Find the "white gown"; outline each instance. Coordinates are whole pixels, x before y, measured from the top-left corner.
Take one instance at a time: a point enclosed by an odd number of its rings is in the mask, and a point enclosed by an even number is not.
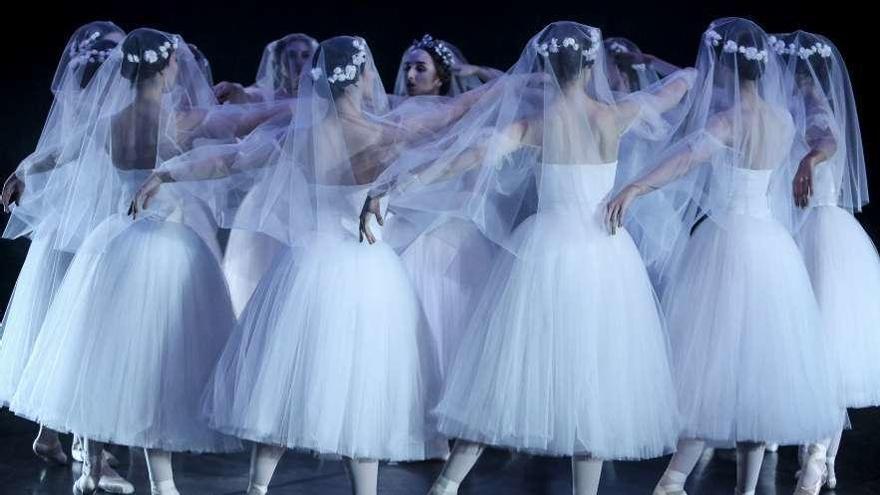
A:
[[[828,437],[842,425],[843,414],[835,395],[825,335],[806,269],[792,235],[771,214],[767,192],[773,170],[733,168],[729,196],[734,198],[725,213],[723,226],[708,217],[696,226],[683,253],[682,265],[662,297],[672,345],[673,361],[684,437],[705,439],[725,446],[738,441],[764,441],[785,444],[802,444]]]
[[[858,408],[880,405],[880,299],[880,260],[873,242],[850,212],[838,206],[838,190],[833,179],[831,163],[823,163],[816,168],[814,174],[814,192],[807,216],[796,237],[804,257],[826,328],[833,341],[840,378],[841,395],[846,406]]]
[[[603,224],[604,200],[614,184],[617,163],[594,165],[543,165],[539,187],[540,207],[538,213],[527,219],[514,233],[520,247],[516,256],[506,254],[496,262],[449,373],[438,412],[440,431],[448,436],[545,455],[564,456],[585,452],[604,459],[642,459],[660,456],[673,450],[678,436],[676,401],[668,356],[668,347],[656,298],[638,250],[626,231],[611,236]]]
[[[234,318],[220,267],[210,248],[192,229],[176,221],[181,212],[176,199],[163,187],[148,210],[135,222],[123,214],[108,218],[89,235],[76,254],[51,306],[10,406],[12,412],[60,431],[70,431],[90,439],[128,446],[192,452],[220,452],[240,449],[238,440],[213,432],[199,417],[200,399],[224,344],[232,330]],[[129,198],[151,171],[118,171],[128,189]]]
[[[367,190],[351,200],[350,211],[328,211],[321,225],[337,225],[330,231],[324,231],[303,248],[283,250],[256,289],[221,357],[206,397],[205,411],[215,429],[244,439],[329,455],[397,461],[419,460],[444,456],[448,446],[431,423],[429,413],[439,385],[439,370],[429,332],[416,295],[400,259],[387,244],[358,243],[357,218]]]
[[[53,249],[55,242],[54,232],[36,234],[32,241],[5,314],[0,332],[0,406],[6,406],[14,394],[39,332],[46,314],[73,257],[72,253]]]

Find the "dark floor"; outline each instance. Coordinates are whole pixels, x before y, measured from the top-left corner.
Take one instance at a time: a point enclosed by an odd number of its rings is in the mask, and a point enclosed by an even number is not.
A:
[[[460,491],[461,495],[480,494],[571,494],[569,464],[567,460],[516,456],[500,451],[489,451],[481,460]],[[49,467],[30,453],[30,444],[37,427],[3,410],[0,414],[0,494],[68,494],[80,465]],[[837,463],[838,495],[880,494],[880,409],[852,411],[853,431],[846,431]],[[248,453],[233,455],[175,456],[175,478],[182,495],[222,495],[243,494],[247,483]],[[307,455],[288,453],[279,466],[269,494],[350,494],[350,489],[342,465],[337,461],[319,460]],[[605,463],[600,494],[648,494],[665,467],[667,458],[649,461]],[[442,465],[439,461],[397,465],[382,465],[379,492],[386,495],[425,494]],[[687,487],[690,495],[713,494],[732,495],[735,475],[735,465],[731,451],[717,451],[704,457]],[[796,465],[794,448],[781,448],[779,454],[766,454],[758,491],[759,495],[792,494]],[[139,494],[150,493],[143,453],[121,449],[117,451],[123,464],[119,471],[133,481]],[[65,446],[69,446],[69,438],[63,438]]]

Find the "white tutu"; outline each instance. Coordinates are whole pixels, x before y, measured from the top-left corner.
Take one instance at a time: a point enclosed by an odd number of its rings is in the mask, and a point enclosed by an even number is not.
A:
[[[441,457],[447,450],[446,441],[438,435],[429,420],[431,401],[437,394],[439,370],[430,336],[416,296],[399,257],[386,244],[359,244],[356,235],[356,209],[352,211],[352,231],[317,238],[303,250],[283,250],[255,291],[219,363],[205,401],[205,412],[216,429],[248,440],[306,450],[321,454],[400,461]]]
[[[60,431],[74,432],[88,438],[122,445],[178,451],[214,452],[235,450],[241,446],[237,440],[217,434],[199,419],[200,398],[235,321],[220,268],[210,249],[194,231],[179,223],[143,218],[133,222],[125,216],[114,216],[102,223],[86,240],[75,257],[51,307],[10,407],[15,413]]]
[[[791,234],[770,215],[766,193],[771,170],[740,170],[737,187],[748,189],[736,195],[744,202],[726,216],[722,227],[710,218],[697,225],[684,251],[682,261],[663,298],[672,345],[673,359],[684,437],[704,439],[726,445],[739,441],[764,441],[785,444],[802,444],[828,437],[843,425],[843,412],[836,394],[825,334],[805,266]]]
[[[440,431],[448,436],[545,455],[567,456],[584,452],[605,459],[639,459],[656,457],[673,450],[679,433],[667,343],[653,289],[636,246],[625,231],[611,237],[601,223],[602,201],[614,183],[615,164],[598,165],[544,165],[540,190],[542,208],[515,231],[520,247],[516,255],[505,254],[497,261],[451,368],[438,412]],[[565,190],[578,189],[572,198],[565,197]],[[589,199],[589,204],[582,204],[578,197]]]
[[[491,268],[493,250],[491,244],[474,225],[458,219],[449,219],[418,238],[401,256],[418,294],[431,329],[438,354],[438,358],[444,373],[449,369],[462,338],[471,313]]]
[[[32,241],[4,317],[0,335],[0,407],[8,404],[15,391],[52,300],[67,270],[73,255],[69,253],[52,249],[54,242],[54,234],[39,235]]]
[[[849,407],[866,407],[880,405],[880,302],[880,260],[871,240],[854,217],[849,212],[838,207],[829,205],[812,208],[797,237],[830,339],[834,341],[839,374],[841,395],[845,405]]]

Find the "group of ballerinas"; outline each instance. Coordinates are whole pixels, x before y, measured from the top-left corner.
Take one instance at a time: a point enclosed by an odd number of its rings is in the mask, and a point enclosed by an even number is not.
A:
[[[55,100],[36,149],[4,184],[3,205],[12,210],[4,237],[29,236],[31,246],[6,314],[0,346],[0,399],[10,410],[41,425],[33,452],[52,462],[67,463],[57,432],[76,434],[74,457],[84,463],[73,493],[131,493],[134,487],[112,470],[107,444],[144,448],[152,494],[175,494],[171,452],[230,452],[253,444],[247,495],[265,495],[277,463],[288,448],[344,459],[356,495],[377,493],[379,461],[409,462],[448,457],[430,495],[454,495],[487,445],[540,455],[571,457],[574,493],[597,493],[603,460],[652,458],[675,452],[653,494],[680,494],[705,445],[737,447],[736,494],[753,494],[767,443],[803,446],[796,494],[814,494],[836,483],[833,463],[848,408],[880,405],[880,303],[880,261],[871,241],[852,215],[869,200],[856,109],[842,57],[830,40],[805,32],[771,36],[748,20],[728,18],[713,22],[700,39],[695,68],[679,70],[622,39],[603,39],[599,29],[570,22],[552,23],[529,40],[517,62],[505,72],[469,64],[452,44],[424,36],[405,51],[393,96],[382,85],[365,39],[341,35],[319,43],[304,34],[290,35],[267,46],[255,85],[212,84],[206,59],[179,36],[141,27],[127,34],[109,22],[90,23],[73,34],[52,84]],[[216,229],[231,229],[222,262]]]

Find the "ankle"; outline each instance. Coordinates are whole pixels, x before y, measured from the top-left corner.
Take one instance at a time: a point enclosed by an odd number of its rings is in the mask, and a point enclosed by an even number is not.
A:
[[[266,495],[268,491],[268,485],[260,485],[255,483],[251,483],[248,488],[247,495]]]
[[[151,482],[151,495],[179,495],[178,491],[173,480],[173,479],[156,482]]]

